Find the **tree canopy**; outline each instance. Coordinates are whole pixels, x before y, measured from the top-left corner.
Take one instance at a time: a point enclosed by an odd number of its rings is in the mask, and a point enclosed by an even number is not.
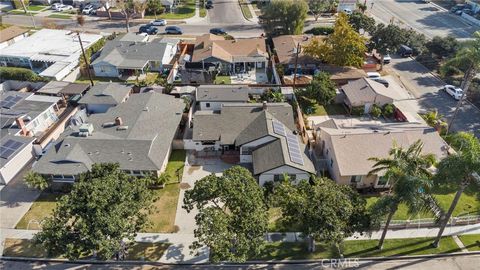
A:
[[[398,26],[393,24],[385,25],[381,23],[377,25],[377,26],[371,37],[369,45],[370,49],[376,49],[382,53],[387,53],[388,51],[395,52],[399,49],[401,44],[409,46],[413,50],[415,54],[421,54],[425,49],[426,37],[422,34],[417,33],[414,29],[403,29]]]
[[[283,0],[272,0],[271,2],[265,5],[262,9],[261,23],[266,32],[271,35],[282,35],[301,34],[303,30],[305,20],[307,16],[308,6],[305,1]]]
[[[314,240],[338,245],[345,238],[350,236],[355,232],[362,232],[368,229],[369,225],[369,218],[366,212],[366,201],[358,193],[349,186],[336,184],[334,181],[326,178],[319,178],[314,180],[312,184],[304,180],[295,185],[290,181],[285,181],[274,188],[273,202],[275,206],[279,206],[282,211],[282,217],[287,224],[298,226],[301,232],[310,239],[310,250],[314,252]]]
[[[223,176],[209,175],[196,182],[194,188],[185,192],[184,204],[183,208],[189,212],[195,208],[199,209],[195,218],[198,228],[193,232],[198,240],[193,243],[191,249],[197,249],[204,245],[210,247],[210,258],[212,262],[228,261],[243,262],[251,255],[258,254],[264,241],[264,235],[267,229],[267,211],[264,201],[263,192],[261,188],[248,170],[239,166],[235,166],[223,172]]]
[[[305,54],[309,55],[318,59],[320,59],[330,64],[341,66],[350,66],[361,67],[364,62],[365,53],[367,49],[365,44],[366,39],[356,32],[348,22],[348,16],[344,13],[340,13],[335,23],[334,32],[328,36],[324,43],[321,39],[313,39],[304,49]]]
[[[324,105],[330,104],[336,96],[336,86],[334,82],[330,78],[330,74],[325,72],[320,72],[319,74],[315,75],[310,83],[306,88],[303,93],[305,97],[315,100],[318,103]]]
[[[122,250],[124,245],[123,239],[133,240],[137,232],[148,224],[148,212],[154,199],[153,194],[147,187],[146,181],[131,176],[120,170],[118,164],[94,164],[90,171],[81,175],[73,185],[72,191],[59,199],[51,217],[47,218],[40,232],[35,235],[34,242],[47,250],[50,256],[63,256],[69,259],[76,259],[94,254],[99,258],[104,260],[109,259]]]
[[[37,173],[33,172],[34,171],[30,171],[24,176],[24,180],[28,187],[33,188],[40,189],[38,190],[43,190],[49,187],[49,182],[43,177]]]
[[[429,40],[426,44],[426,48],[432,53],[440,57],[449,57],[456,53],[458,50],[460,46],[460,44],[455,37],[451,36],[444,37],[436,36]]]
[[[320,16],[323,11],[324,12],[329,11],[335,3],[335,0],[309,0],[307,1],[309,10],[313,15],[316,21]]]
[[[375,19],[362,13],[362,12],[355,11],[350,15],[349,16],[349,22],[352,27],[358,32],[362,29],[367,32],[369,33],[373,33],[374,32],[376,27],[375,23]]]

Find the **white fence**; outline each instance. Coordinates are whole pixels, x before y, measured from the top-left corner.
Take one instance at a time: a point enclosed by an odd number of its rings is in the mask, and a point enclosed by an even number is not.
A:
[[[430,227],[438,225],[436,218],[425,218],[423,219],[401,220],[392,220],[390,224],[390,228],[405,228],[426,227]],[[480,223],[480,215],[470,215],[468,216],[454,217],[450,219],[448,225],[452,226],[461,225],[467,225]],[[383,223],[381,227],[385,227]]]

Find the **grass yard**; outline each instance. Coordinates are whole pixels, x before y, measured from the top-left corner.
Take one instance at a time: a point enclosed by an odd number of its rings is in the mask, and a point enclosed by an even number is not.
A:
[[[38,5],[30,5],[32,6],[28,6],[27,9],[27,10],[32,11],[40,11],[45,9],[49,7],[48,6]]]
[[[168,184],[164,187],[166,188],[154,190],[157,199],[154,204],[154,208],[153,212],[149,214],[149,219],[152,224],[147,228],[144,229],[143,232],[158,232],[169,233],[176,232],[176,228],[174,224],[175,220],[177,205],[180,190],[179,188],[179,184]]]
[[[432,218],[435,216],[431,213],[420,213],[416,215],[412,216],[409,215],[408,212],[407,206],[404,204],[400,204],[398,208],[398,209],[394,215],[393,219],[396,220],[420,219],[423,218]],[[367,208],[374,204],[379,198],[380,197],[368,197],[367,199],[366,197],[367,203]]]
[[[4,246],[3,256],[18,257],[27,257],[44,258],[48,256],[44,249],[40,247],[34,246],[31,240],[25,239],[16,239],[6,238]],[[160,259],[170,245],[170,243],[142,243],[138,242],[133,244],[133,246],[128,250],[127,260],[134,260],[157,261]]]
[[[204,16],[205,18],[207,14],[207,10],[203,7],[201,8],[200,8],[199,12],[199,16],[203,18]]]
[[[186,156],[186,151],[184,150],[173,150],[170,156],[165,172],[169,177],[169,183],[178,183],[181,181],[183,174],[183,170],[185,162]]]
[[[464,245],[468,250],[469,251],[480,251],[480,234],[472,234],[468,235],[459,235],[458,237]]]
[[[63,14],[52,14],[48,16],[49,18],[64,19],[71,19],[72,17],[71,15]]]
[[[17,15],[27,15],[29,16],[32,15],[34,16],[39,13],[37,12],[28,11],[26,14],[24,11],[25,10],[15,9],[17,10],[12,10],[8,12],[8,14]]]
[[[314,116],[337,115],[343,115],[347,114],[347,112],[342,104],[329,104],[325,106],[319,104],[314,100],[309,99],[303,96],[297,95],[297,99],[302,110],[305,115],[310,116]]]
[[[253,18],[253,17],[248,6],[248,3],[244,0],[239,0],[239,4],[241,8],[241,10],[243,14],[246,19],[250,19]]]
[[[217,75],[215,80],[214,83],[217,84],[231,84],[231,80],[230,76],[219,76]]]
[[[345,257],[373,257],[396,256],[414,255],[435,254],[459,252],[459,248],[451,237],[444,237],[441,241],[438,249],[432,248],[431,244],[435,238],[418,238],[396,239],[386,239],[382,250],[377,249],[378,240],[352,240],[344,242],[342,250]],[[303,242],[290,243],[286,242],[275,242],[271,243],[267,243],[260,254],[251,259],[273,260],[292,259],[318,259],[339,258],[336,248],[321,244],[317,244],[317,250],[313,253],[308,253],[306,244]]]
[[[56,200],[62,196],[63,194],[54,193],[42,192],[36,201],[35,201],[27,212],[18,223],[15,228],[18,229],[29,229],[33,230],[40,229],[38,222],[42,221],[47,217],[49,217],[56,206]]]
[[[300,230],[295,227],[297,226],[290,226],[286,224],[283,223],[281,219],[282,215],[281,209],[277,207],[273,207],[268,210],[268,219],[269,217],[268,224],[268,231],[271,232],[290,232],[298,231]]]
[[[175,12],[168,13],[164,13],[160,15],[156,16],[159,18],[166,19],[185,19],[193,17],[195,14],[196,5],[195,0],[187,0],[185,4],[183,5],[178,6],[174,11]]]

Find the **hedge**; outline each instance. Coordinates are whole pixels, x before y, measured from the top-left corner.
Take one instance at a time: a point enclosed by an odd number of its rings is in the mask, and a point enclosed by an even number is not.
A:
[[[0,67],[0,78],[2,81],[9,80],[28,81],[33,82],[37,82],[48,81],[47,79],[42,77],[38,75],[30,69],[13,67]]]
[[[333,33],[334,31],[333,27],[315,27],[309,30],[305,31],[306,34],[321,35],[328,35]]]

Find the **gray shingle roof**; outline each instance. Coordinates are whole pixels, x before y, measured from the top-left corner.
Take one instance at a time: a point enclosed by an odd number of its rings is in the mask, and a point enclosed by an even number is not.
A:
[[[227,102],[247,102],[249,99],[248,94],[248,90],[241,86],[237,86],[233,85],[234,86],[216,85],[202,85],[197,88],[196,96],[196,100],[202,102],[200,101],[222,102],[220,101]]]
[[[126,102],[111,108],[105,113],[91,115],[86,122],[93,124],[94,132],[90,137],[78,137],[78,127],[70,128],[64,133],[58,143],[47,152],[35,165],[33,171],[44,174],[78,174],[90,169],[93,163],[108,162],[118,162],[123,170],[133,170],[156,171],[161,169],[182,116],[184,105],[183,101],[172,96],[152,92],[147,93],[133,94]],[[118,130],[116,126],[105,126],[105,123],[114,122],[116,117],[121,117],[124,126],[129,127],[125,130]]]
[[[150,61],[157,61],[161,62],[165,54],[168,44],[173,42],[172,38],[164,41],[160,40],[154,40],[150,42],[126,41],[121,41],[122,37],[118,37],[118,38],[107,42],[102,50],[100,55],[91,65],[95,65],[102,62],[108,63],[118,68],[137,69],[141,69]]]
[[[79,101],[80,104],[106,104],[117,105],[123,101],[130,93],[133,87],[124,85],[117,83],[98,83],[90,89]]]
[[[223,104],[222,110],[219,114],[209,113],[196,113],[194,117],[193,141],[212,140],[216,140],[220,139],[221,144],[229,145],[234,144],[239,135],[246,129],[251,122],[255,120],[257,116],[263,112],[262,104],[255,104],[240,103],[236,104]],[[267,105],[268,114],[269,113],[292,130],[296,129],[293,119],[293,112],[291,106],[287,103],[273,103]]]

